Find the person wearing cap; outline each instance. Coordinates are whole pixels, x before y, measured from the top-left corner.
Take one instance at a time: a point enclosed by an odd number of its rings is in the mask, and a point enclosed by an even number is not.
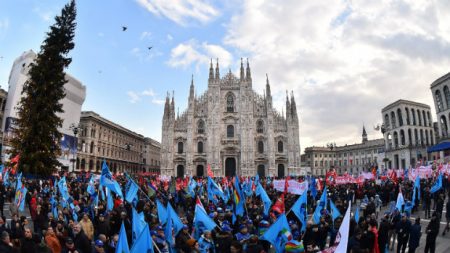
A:
[[[256,235],[251,235],[251,236],[247,244],[246,251],[244,252],[249,253],[257,253],[264,252],[264,250],[263,246],[259,243],[258,236]]]
[[[4,231],[0,233],[0,252],[5,253],[11,253],[13,252],[13,248],[11,243],[10,241],[10,237],[8,232]]]
[[[213,240],[212,237],[211,231],[207,230],[206,229],[203,233],[203,234],[198,241],[199,245],[200,253],[215,253],[215,245]]]
[[[64,253],[81,253],[80,250],[77,249],[74,242],[72,238],[68,237],[65,242],[65,246],[61,252]]]
[[[169,251],[169,247],[166,241],[165,235],[164,234],[164,230],[162,226],[157,226],[156,230],[156,234],[154,235],[153,236],[154,241],[162,253],[170,252]]]
[[[47,230],[45,236],[45,242],[50,249],[51,249],[53,253],[57,253],[61,252],[62,247],[53,229],[54,228],[50,226]]]
[[[95,222],[96,223],[95,228],[95,235],[98,236],[99,234],[110,235],[111,228],[110,227],[110,222],[105,219],[105,215],[102,213],[101,212]]]
[[[230,248],[231,242],[233,240],[232,229],[229,224],[225,223],[222,223],[222,226],[220,230],[216,233],[215,240],[217,252],[228,252]]]
[[[239,226],[240,232],[235,235],[237,241],[239,241],[243,246],[244,250],[246,249],[246,245],[248,240],[250,239],[251,235],[248,231],[248,229],[247,225],[243,224]]]
[[[175,239],[175,242],[176,248],[180,250],[181,252],[182,253],[187,253],[190,251],[190,247],[187,245],[187,241],[192,238],[189,232],[189,228],[187,225],[183,225],[183,227],[181,231],[178,234]]]
[[[94,244],[94,248],[93,253],[105,253],[104,242],[102,240],[98,239],[96,240],[95,240]]]

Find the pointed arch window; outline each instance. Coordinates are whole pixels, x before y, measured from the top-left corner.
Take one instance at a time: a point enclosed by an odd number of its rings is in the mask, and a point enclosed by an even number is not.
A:
[[[258,153],[264,153],[264,145],[263,141],[258,141]]]
[[[199,141],[197,145],[197,152],[199,153],[203,153],[203,142],[201,141]]]
[[[227,103],[227,107],[226,108],[227,112],[234,112],[234,98],[232,94],[229,94],[226,99]]]
[[[227,128],[227,138],[233,138],[234,136],[234,126],[232,125],[228,125]]]
[[[205,124],[203,120],[199,120],[198,122],[197,129],[197,133],[200,134],[204,134],[205,130]]]
[[[264,122],[262,120],[258,120],[257,123],[256,130],[257,128],[257,133],[263,133],[264,131]]]
[[[281,153],[283,152],[284,148],[283,142],[282,141],[278,141],[278,152]]]
[[[178,142],[178,150],[177,150],[179,154],[182,154],[183,153],[183,149],[184,147],[183,142]]]

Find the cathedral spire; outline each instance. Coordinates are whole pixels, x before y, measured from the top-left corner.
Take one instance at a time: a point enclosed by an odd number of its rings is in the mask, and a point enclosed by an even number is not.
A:
[[[269,81],[267,72],[266,74],[266,85],[267,97],[271,97],[271,93]]]
[[[247,81],[251,81],[251,73],[248,59],[247,57],[247,64],[246,73],[246,77]]]
[[[296,118],[297,116],[297,111],[296,104],[294,96],[293,90],[291,90],[291,117]]]
[[[189,103],[193,102],[194,98],[195,100],[194,86],[193,73],[192,76],[190,88],[189,99],[188,98],[189,102]]]
[[[168,117],[170,113],[170,103],[169,92],[167,92],[165,103],[164,110],[164,118]]]
[[[245,77],[244,75],[244,71],[243,58],[241,58],[241,62],[240,73],[240,80],[243,81],[244,81]]]
[[[220,75],[219,66],[218,57],[217,59],[215,73],[215,79],[218,80],[220,79]]]
[[[212,58],[211,59],[210,63],[209,76],[209,80],[213,80],[214,78],[214,72]]]
[[[291,111],[291,107],[289,99],[288,91],[286,89],[286,119],[290,118]]]

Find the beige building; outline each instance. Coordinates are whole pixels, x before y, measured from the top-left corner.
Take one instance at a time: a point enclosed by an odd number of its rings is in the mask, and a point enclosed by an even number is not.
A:
[[[157,173],[159,174],[160,170],[160,167],[161,147],[160,143],[150,138],[146,137],[145,139],[144,137],[144,157],[143,161],[145,170],[146,172]]]
[[[78,144],[78,156],[76,160],[76,171],[93,171],[100,172],[102,161],[105,160],[112,172],[127,172],[132,173],[152,171],[157,172],[160,168],[156,165],[147,164],[148,159],[155,160],[155,157],[160,157],[157,153],[159,143],[134,132],[104,118],[92,111],[82,111],[80,119]],[[156,164],[160,164],[157,159]]]
[[[6,103],[7,96],[8,94],[5,90],[0,88],[0,122],[4,121],[3,120]],[[0,138],[3,139],[3,129],[0,129]],[[2,143],[0,143],[0,151],[2,148]]]
[[[303,156],[303,165],[311,168],[313,175],[325,175],[330,168],[335,168],[338,174],[342,174],[346,172],[350,174],[358,175],[360,172],[369,171],[372,167],[376,167],[380,169],[384,169],[383,158],[384,160],[384,139],[368,140],[365,128],[363,126],[362,142],[355,144],[341,146],[329,145],[329,147],[307,147]]]
[[[406,100],[398,100],[382,109],[383,124],[382,131],[384,133],[386,156],[386,164],[388,168],[401,169],[409,168],[410,166],[415,167],[418,161],[424,161],[428,160],[426,148],[435,144],[434,131],[430,110],[430,106],[424,104]]]

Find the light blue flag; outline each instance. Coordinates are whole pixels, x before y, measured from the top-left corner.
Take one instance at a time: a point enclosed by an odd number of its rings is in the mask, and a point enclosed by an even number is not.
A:
[[[313,176],[311,179],[310,188],[311,194],[313,197],[315,199],[317,195],[316,180]]]
[[[166,223],[168,216],[167,210],[165,206],[158,200],[156,200],[158,216],[159,222],[160,220],[161,225],[164,225]]]
[[[134,207],[132,207],[132,242],[136,242],[136,241],[138,237],[141,233],[146,225],[145,217],[143,212],[139,213],[138,213]]]
[[[173,212],[172,214],[172,209],[167,208],[167,221],[165,226],[164,233],[166,240],[168,242],[170,249],[174,243],[173,238],[173,225],[172,218]]]
[[[397,210],[401,211],[400,212],[402,211],[402,207],[405,203],[403,195],[401,191],[400,191],[397,197],[396,206],[395,206]]]
[[[182,230],[184,225],[180,218],[169,202],[167,208],[168,214],[170,211],[170,217],[173,224],[173,227],[175,234],[176,237],[181,230]]]
[[[217,226],[215,222],[209,217],[205,211],[201,209],[198,205],[196,205],[195,210],[194,220],[193,220],[195,231],[195,236],[194,234],[195,239],[198,239],[206,229],[211,231]]]
[[[4,169],[4,165],[2,165],[4,164],[0,165],[0,174],[2,174]]]
[[[292,211],[298,218],[302,224],[301,229],[302,233],[304,231],[306,231],[306,225],[307,205],[307,191],[305,191],[298,199],[294,204],[291,209]]]
[[[22,188],[17,191],[19,191],[21,196],[20,196],[18,200],[19,206],[19,211],[22,212],[24,211],[25,202],[25,198],[27,193],[27,188],[23,186],[22,187]]]
[[[137,193],[139,189],[139,186],[130,178],[128,178],[127,189],[125,200],[130,203],[132,203],[133,199],[135,198]]]
[[[67,201],[68,201],[70,197],[67,186],[66,182],[66,178],[64,177],[63,177],[59,180],[58,185],[58,187],[61,195],[64,200]]]
[[[88,184],[87,191],[90,195],[94,195],[96,191],[95,192],[95,187],[94,178],[92,174],[91,176]]]
[[[122,199],[123,199],[123,194],[120,186],[117,181],[112,178],[112,175],[105,161],[103,161],[102,168],[102,173],[100,179],[100,185],[110,189],[110,190],[114,192]]]
[[[327,199],[327,188],[325,187],[322,194],[320,199],[318,205],[317,205],[313,215],[313,220],[314,224],[318,224],[320,221],[321,215],[321,211],[324,209],[326,209]]]
[[[269,197],[264,189],[261,185],[262,184],[258,184],[255,192],[256,196],[260,196],[261,200],[263,201],[264,207],[264,214],[267,215],[269,214],[270,208],[272,203]]]
[[[217,203],[217,200],[213,197],[216,196],[217,196],[223,199],[225,198],[224,195],[223,191],[216,183],[212,178],[208,176],[207,187],[207,191],[209,200],[215,202],[213,203]]]
[[[241,190],[239,179],[239,178],[236,174],[235,179],[233,195],[235,202],[235,215],[238,216],[243,216],[245,210],[244,209],[244,205],[245,199],[244,195]]]
[[[285,251],[285,245],[288,241],[292,240],[292,236],[289,225],[286,218],[285,214],[281,214],[283,215],[280,215],[275,223],[271,225],[269,229],[261,236],[260,240],[265,240],[271,243],[274,247],[277,253],[284,253]]]
[[[420,179],[419,175],[417,175],[414,183],[413,192],[412,202],[413,206],[415,205],[416,195],[417,193],[419,201],[420,199]]]
[[[21,188],[22,186],[22,182],[21,180],[22,176],[22,172],[18,174],[17,179],[16,190]]]
[[[152,237],[151,239],[149,228],[147,224],[146,224],[143,229],[136,241],[134,243],[131,249],[130,253],[154,253],[152,242]]]
[[[332,215],[333,222],[336,218],[337,218],[341,216],[341,214],[339,210],[335,205],[331,199],[330,200],[330,208]]]
[[[191,196],[193,199],[195,196],[195,190],[197,186],[197,183],[196,182],[192,177],[191,175],[189,184],[188,188],[188,192]]]
[[[3,178],[3,182],[4,186],[9,186],[9,170],[7,170]]]
[[[114,208],[114,201],[112,197],[112,193],[110,189],[108,188],[106,188],[107,206],[107,210],[110,211]]]
[[[437,181],[436,182],[431,188],[430,190],[430,194],[431,192],[432,194],[436,192],[442,188],[442,174],[440,174]]]
[[[356,222],[358,223],[359,221],[359,214],[360,210],[359,209],[359,205],[356,209],[354,216]]]
[[[127,239],[127,235],[125,229],[124,224],[122,221],[121,228],[119,234],[119,238],[116,246],[116,250],[115,253],[128,253],[130,252]]]

